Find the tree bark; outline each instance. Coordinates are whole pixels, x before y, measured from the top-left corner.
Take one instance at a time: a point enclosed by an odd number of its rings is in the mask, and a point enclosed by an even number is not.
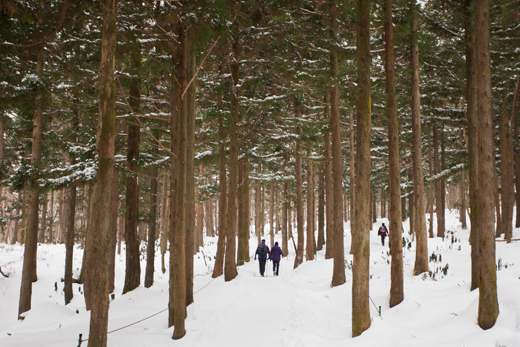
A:
[[[270,231],[269,236],[270,234],[270,244],[272,248],[274,245],[274,218],[275,198],[275,185],[274,181],[270,181],[270,194],[269,215]]]
[[[88,228],[86,246],[87,255],[86,259],[88,263],[85,290],[91,293],[91,308],[89,338],[89,345],[103,347],[107,345],[108,311],[109,307],[108,286],[108,271],[107,267],[109,250],[109,235],[111,224],[110,207],[112,188],[112,178],[114,166],[115,136],[115,87],[114,72],[117,29],[117,0],[104,0],[102,4],[103,12],[103,23],[101,45],[99,88],[100,92],[99,113],[99,121],[96,148],[99,156],[99,161],[96,181],[93,185],[90,200]]]
[[[261,168],[261,164],[258,164],[257,169],[257,171],[258,181],[256,185],[255,196],[255,233],[257,237],[257,243],[260,244],[261,242],[261,233],[262,235],[261,226],[261,215],[264,211],[261,211],[261,201],[262,191],[261,186],[262,184],[260,180]]]
[[[369,272],[370,252],[369,231],[371,227],[370,213],[371,163],[371,100],[370,67],[370,10],[371,2],[367,0],[357,0],[357,67],[358,83],[357,110],[356,115],[357,121],[356,134],[357,140],[355,189],[355,226],[353,230],[353,250],[354,254],[353,265],[352,294],[352,337],[358,336],[371,326],[369,303]]]
[[[416,0],[411,1],[411,18],[412,22],[411,29],[411,54],[412,74],[411,83],[412,103],[411,107],[412,111],[412,124],[413,140],[412,149],[413,169],[414,191],[415,214],[416,236],[416,255],[413,275],[418,275],[428,270],[428,259],[427,238],[425,216],[425,209],[424,178],[422,168],[421,131],[420,99],[419,82],[419,57],[417,37],[418,17]]]
[[[390,299],[390,307],[394,307],[403,301],[404,297],[404,291],[403,287],[404,281],[403,268],[402,247],[401,201],[399,153],[399,131],[397,105],[395,87],[395,61],[392,16],[392,0],[385,0],[384,4],[385,14],[385,52],[386,58],[385,62],[386,82],[387,109],[389,148],[389,231],[391,258],[391,276]]]
[[[29,177],[29,191],[27,221],[27,226],[25,238],[25,245],[23,263],[23,268],[19,304],[19,319],[21,319],[21,314],[31,309],[32,291],[32,283],[37,280],[36,272],[37,264],[37,247],[39,207],[39,190],[38,177]],[[43,85],[38,85],[34,102],[33,123],[31,157],[31,166],[35,169],[40,169],[42,152],[42,109]],[[37,54],[36,73],[39,79],[43,79],[44,49],[43,45],[39,45]]]
[[[478,180],[479,184],[478,197],[479,254],[480,252],[479,295],[478,324],[483,329],[488,329],[494,326],[499,312],[497,296],[495,253],[495,236],[493,230],[494,224],[493,211],[494,203],[490,198],[494,193],[495,175],[493,127],[492,109],[491,70],[490,47],[490,33],[489,0],[476,0],[476,63],[478,132]]]
[[[118,241],[118,217],[119,195],[119,169],[114,166],[112,184],[111,207],[111,225],[109,238],[110,240],[109,256],[108,267],[109,271],[108,278],[108,292],[111,293],[115,290],[115,273],[116,251],[116,245]],[[116,126],[115,133],[118,134],[120,130],[120,123],[116,118]],[[117,154],[119,150],[118,146],[116,143],[114,153]],[[121,247],[119,242],[119,252]]]

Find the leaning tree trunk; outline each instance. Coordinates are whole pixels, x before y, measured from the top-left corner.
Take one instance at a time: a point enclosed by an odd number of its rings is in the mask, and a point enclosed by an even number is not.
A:
[[[358,336],[371,326],[369,303],[369,272],[370,252],[369,231],[371,227],[370,209],[371,175],[371,108],[370,59],[370,8],[371,2],[367,0],[357,0],[357,72],[358,76],[357,117],[356,135],[357,139],[355,191],[356,191],[355,224],[353,232],[354,257],[353,261],[352,296],[352,337]]]
[[[478,199],[479,248],[480,256],[479,295],[478,324],[483,329],[488,329],[494,326],[499,312],[497,294],[495,255],[495,244],[493,207],[494,203],[490,197],[494,195],[495,169],[492,106],[491,72],[489,0],[476,0],[476,49],[477,71],[476,75],[477,83],[478,145],[478,180],[479,184]]]
[[[388,129],[389,145],[389,192],[390,196],[389,207],[389,232],[391,256],[391,276],[390,299],[390,307],[394,307],[403,301],[404,296],[403,281],[404,283],[403,267],[402,246],[401,202],[399,152],[399,131],[397,105],[395,87],[395,70],[394,63],[395,59],[394,50],[392,15],[392,0],[385,0],[385,48],[386,58],[385,62],[386,82],[387,106]]]
[[[108,312],[109,307],[108,286],[108,271],[107,267],[109,251],[109,236],[111,224],[111,210],[112,178],[114,166],[115,121],[116,117],[115,106],[115,87],[114,74],[117,28],[117,0],[104,0],[102,4],[103,12],[103,23],[101,45],[99,88],[100,92],[99,113],[99,121],[96,147],[99,159],[96,181],[93,185],[90,200],[88,228],[86,244],[86,259],[88,263],[85,290],[90,292],[91,313],[90,318],[89,345],[103,347],[107,345]]]
[[[416,251],[416,255],[413,275],[417,275],[422,273],[428,271],[428,260],[427,237],[425,217],[425,205],[424,182],[422,167],[421,130],[420,100],[419,81],[419,58],[417,38],[417,32],[418,20],[416,0],[413,0],[411,4],[411,10],[412,26],[411,30],[412,50],[411,54],[412,66],[412,76],[411,83],[412,103],[411,107],[412,111],[412,125],[413,139],[412,148],[413,170],[415,215]]]
[[[32,283],[38,279],[35,278],[37,262],[37,249],[39,201],[39,190],[38,177],[29,177],[29,196],[28,203],[27,224],[23,262],[23,268],[19,304],[19,319],[21,319],[21,314],[31,309]],[[34,102],[31,161],[31,166],[38,170],[41,163],[42,127],[42,108],[43,86],[38,86]],[[44,50],[43,45],[39,45],[37,55],[36,73],[41,80],[43,78]]]
[[[349,153],[350,157],[349,163],[350,175],[349,173],[350,195],[350,212],[351,242],[351,247],[350,254],[353,254],[354,241],[353,232],[355,225],[355,192],[356,187],[355,180],[355,143],[354,139],[355,135],[354,128],[354,116],[352,111],[350,109],[349,114],[349,120],[350,146]]]
[[[125,281],[123,290],[123,294],[133,290],[140,285],[141,270],[140,267],[140,242],[138,233],[139,217],[139,186],[138,182],[139,168],[138,162],[139,158],[140,132],[140,126],[134,124],[138,122],[133,121],[128,124],[127,130],[128,134],[127,157],[127,167],[128,171],[126,181],[126,207],[125,230],[126,252],[126,264]],[[140,108],[140,97],[141,93],[139,77],[133,77],[130,82],[130,99],[129,104],[132,112],[136,118]],[[134,72],[134,76],[138,75],[141,65],[141,56],[139,47],[134,47],[131,56],[131,67]]]

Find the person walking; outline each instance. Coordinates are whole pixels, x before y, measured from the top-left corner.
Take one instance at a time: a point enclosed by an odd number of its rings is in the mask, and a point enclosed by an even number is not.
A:
[[[270,259],[273,263],[273,271],[274,275],[278,276],[279,272],[279,268],[281,256],[283,256],[284,255],[282,249],[278,246],[278,242],[275,242],[275,244],[271,251]]]
[[[385,239],[389,232],[384,223],[381,224],[383,225],[379,228],[378,233],[378,234],[381,238],[381,240],[383,247],[385,244]]]
[[[258,256],[260,271],[261,276],[263,277],[265,272],[265,267],[268,256],[270,257],[271,253],[268,246],[265,243],[265,239],[262,239],[261,243],[257,248],[254,259],[256,260],[257,256]]]

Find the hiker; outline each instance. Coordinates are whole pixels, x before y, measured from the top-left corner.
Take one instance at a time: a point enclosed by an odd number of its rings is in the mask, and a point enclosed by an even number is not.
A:
[[[284,255],[282,249],[278,246],[278,242],[275,242],[275,244],[271,251],[270,259],[273,263],[273,271],[274,275],[278,276],[279,272],[279,267],[281,256],[283,256]]]
[[[389,232],[384,223],[381,224],[383,225],[379,228],[378,233],[378,235],[381,236],[381,240],[383,247],[385,244],[385,239]]]
[[[256,260],[258,254],[259,265],[260,269],[260,273],[263,278],[264,275],[266,262],[269,255],[269,258],[271,254],[269,248],[265,243],[265,239],[262,239],[261,243],[257,248],[254,259]]]

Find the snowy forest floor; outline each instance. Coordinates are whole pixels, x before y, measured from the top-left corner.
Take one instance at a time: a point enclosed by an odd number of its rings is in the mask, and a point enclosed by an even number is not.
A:
[[[415,242],[404,248],[405,299],[399,306],[389,309],[390,267],[388,245],[382,246],[376,230],[385,219],[378,220],[371,232],[370,290],[372,323],[370,329],[352,340],[351,333],[351,284],[350,225],[345,222],[346,284],[335,288],[330,287],[333,265],[332,260],[324,260],[324,250],[317,253],[317,260],[305,262],[293,271],[294,249],[290,242],[290,255],[281,261],[280,277],[273,277],[272,264],[268,262],[267,277],[259,277],[258,262],[253,260],[238,269],[238,278],[226,283],[222,277],[211,279],[217,238],[205,238],[205,248],[195,256],[194,303],[188,307],[187,334],[182,340],[171,341],[173,328],[167,328],[168,271],[162,275],[159,254],[156,259],[155,284],[149,289],[141,287],[125,295],[121,295],[124,282],[125,262],[124,252],[116,258],[116,284],[115,297],[110,304],[108,346],[147,346],[226,347],[264,345],[289,347],[320,346],[520,346],[520,243],[496,242],[498,290],[500,314],[494,327],[484,332],[477,326],[478,290],[470,292],[470,262],[469,229],[462,231],[457,214],[447,212],[446,229],[449,233],[445,240],[438,238],[428,239],[429,254],[434,253],[442,258],[429,263],[434,279],[427,274],[412,276],[415,254]],[[89,314],[85,309],[81,285],[74,284],[74,299],[68,306],[64,306],[63,284],[65,245],[40,245],[38,249],[38,281],[33,284],[32,310],[27,313],[24,321],[17,321],[18,302],[21,279],[23,246],[0,244],[0,265],[9,278],[0,277],[0,346],[77,346],[79,334],[88,339]],[[74,277],[79,275],[83,250],[76,246],[74,258]],[[255,236],[250,238],[250,253],[252,257],[256,248]],[[142,270],[143,284],[146,252],[143,245]],[[155,316],[123,329],[118,329],[153,315]],[[513,231],[513,238],[520,238],[519,228]],[[403,237],[409,239],[407,221]],[[447,275],[440,269],[447,267]]]

